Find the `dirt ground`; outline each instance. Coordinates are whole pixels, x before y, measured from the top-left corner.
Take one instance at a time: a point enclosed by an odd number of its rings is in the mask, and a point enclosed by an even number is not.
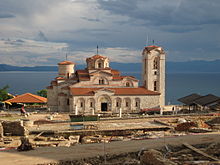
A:
[[[153,139],[134,141],[125,141],[106,143],[79,145],[68,147],[51,147],[37,148],[33,150],[25,152],[19,152],[13,149],[6,151],[1,151],[0,158],[1,162],[0,164],[8,165],[12,165],[14,164],[19,165],[46,164],[54,162],[58,163],[63,160],[68,160],[81,159],[85,158],[94,157],[106,154],[119,154],[127,152],[135,152],[139,151],[143,149],[158,148],[164,147],[165,145],[169,145],[176,146],[186,142],[192,145],[196,144],[207,143],[220,143],[220,136],[219,132],[214,134],[190,135],[185,136],[165,138]]]

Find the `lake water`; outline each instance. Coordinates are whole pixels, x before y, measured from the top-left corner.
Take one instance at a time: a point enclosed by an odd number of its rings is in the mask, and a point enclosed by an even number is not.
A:
[[[192,93],[196,93],[204,95],[211,93],[220,96],[220,73],[173,73],[166,75],[166,103],[174,104],[178,103],[177,99]],[[51,84],[49,82],[57,76],[57,72],[0,72],[0,88],[8,84],[10,87],[9,92],[13,94],[21,94],[29,92],[31,93],[35,93],[39,90],[44,89]],[[129,73],[124,73],[124,75],[129,75],[134,76],[140,80],[141,76],[140,73],[135,73],[131,72]]]

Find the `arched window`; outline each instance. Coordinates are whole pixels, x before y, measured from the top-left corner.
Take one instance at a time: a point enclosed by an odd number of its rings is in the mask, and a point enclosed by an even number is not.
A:
[[[99,79],[99,84],[101,85],[105,84],[105,83],[104,79]]]
[[[116,98],[115,101],[115,106],[117,107],[121,107],[121,102],[122,102],[121,98]]]
[[[159,65],[158,58],[155,58],[153,62],[153,69],[159,69]]]
[[[80,103],[80,107],[83,107],[84,105],[82,100]]]
[[[88,102],[87,102],[90,108],[94,108],[95,106],[95,100],[92,98],[88,99]]]
[[[100,61],[98,64],[98,68],[102,68],[102,63]]]
[[[126,87],[130,87],[130,83],[128,82],[126,82]]]
[[[157,91],[157,81],[154,81],[154,91]]]
[[[131,99],[129,98],[125,98],[125,107],[130,107],[131,105]]]
[[[136,108],[140,107],[140,98],[135,98],[135,107],[138,107]]]

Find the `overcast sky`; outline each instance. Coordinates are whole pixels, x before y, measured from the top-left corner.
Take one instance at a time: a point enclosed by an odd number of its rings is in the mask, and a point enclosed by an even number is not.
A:
[[[110,58],[111,61],[118,62],[141,62],[141,51],[146,44],[152,45],[153,39],[156,45],[162,46],[166,52],[168,61],[210,60],[220,59],[220,0],[0,0],[0,63],[16,65],[20,66],[24,65],[28,66],[35,65],[55,65],[60,61],[65,59],[65,54],[68,53],[68,59],[78,63],[84,62],[86,57],[96,54],[96,45],[99,45],[99,53]]]

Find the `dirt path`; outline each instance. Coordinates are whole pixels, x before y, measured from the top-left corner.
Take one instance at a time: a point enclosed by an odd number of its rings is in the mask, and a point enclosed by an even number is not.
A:
[[[103,150],[104,146],[103,144],[87,144],[85,145],[78,145],[70,147],[51,147],[37,148],[34,150],[26,152],[18,152],[14,150],[6,151],[0,151],[0,164],[9,165],[30,165],[40,163],[60,162],[58,160],[69,160],[85,158],[92,157],[100,155],[103,155]],[[213,142],[220,142],[220,133],[214,133],[216,134],[190,135],[178,137],[172,137],[164,139],[165,138],[134,141],[127,141],[113,142],[105,144],[106,152],[109,154],[117,154],[127,152],[133,152],[138,151],[143,148],[159,148],[164,146],[164,144],[176,145],[180,145],[184,142],[191,144],[197,144]]]

